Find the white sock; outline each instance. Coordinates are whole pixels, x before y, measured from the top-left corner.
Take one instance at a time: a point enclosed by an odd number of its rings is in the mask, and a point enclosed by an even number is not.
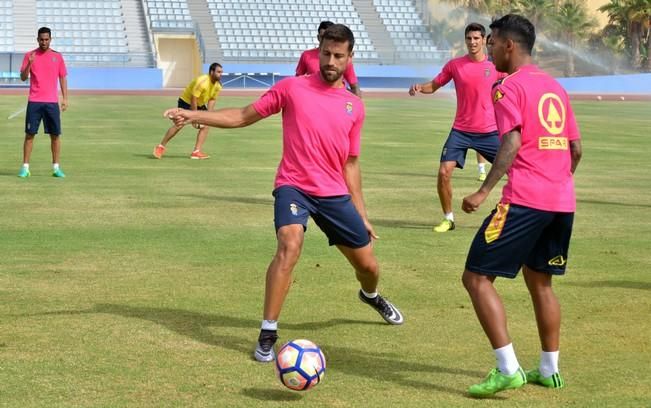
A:
[[[480,173],[485,173],[486,171],[485,167],[485,163],[478,163],[478,169]]]
[[[560,371],[559,370],[558,367],[559,351],[552,352],[548,352],[542,351],[540,357],[540,365],[539,370],[542,376],[546,378]]]
[[[53,170],[55,170],[55,171],[59,169],[60,165],[59,167],[59,163],[53,163]]]
[[[453,222],[454,222],[454,217],[453,212],[448,212],[450,213],[445,213],[444,218],[445,216],[445,219],[449,220]]]
[[[264,330],[271,330],[276,331],[277,329],[277,320],[262,320],[261,329]]]
[[[372,299],[376,298],[378,294],[377,291],[372,293],[366,292],[362,289],[361,290],[363,294],[366,298]]]
[[[498,369],[502,374],[509,375],[513,375],[517,371],[520,366],[514,351],[512,343],[505,346],[494,350],[497,362]]]
[[[29,169],[29,163],[23,163],[23,168],[27,169],[28,171]]]

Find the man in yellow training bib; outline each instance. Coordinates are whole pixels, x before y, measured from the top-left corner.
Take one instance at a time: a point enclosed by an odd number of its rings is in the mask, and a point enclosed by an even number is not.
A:
[[[212,63],[209,68],[209,73],[201,75],[194,79],[185,89],[183,93],[178,100],[178,107],[182,109],[212,111],[216,102],[217,97],[222,89],[221,78],[223,71],[222,66],[218,63]],[[198,124],[193,123],[192,126],[198,130],[195,146],[190,156],[191,159],[208,159],[210,156],[202,152],[201,149],[207,137],[209,128]],[[165,152],[167,144],[183,127],[172,126],[167,131],[160,143],[155,148],[153,152],[153,156],[160,160]]]

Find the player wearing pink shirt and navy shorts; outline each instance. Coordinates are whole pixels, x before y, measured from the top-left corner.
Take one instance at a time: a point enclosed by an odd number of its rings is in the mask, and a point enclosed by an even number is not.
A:
[[[295,71],[296,76],[309,75],[317,75],[320,73],[319,52],[319,47],[302,52]],[[361,92],[352,61],[347,66],[343,74],[344,81],[348,84],[351,92],[360,97],[361,97]],[[322,36],[326,29],[335,24],[330,21],[322,21],[319,26],[318,29],[317,39],[320,44]]]
[[[34,137],[38,132],[41,120],[44,125],[44,132],[50,134],[54,177],[66,177],[59,165],[61,126],[57,83],[60,83],[62,95],[61,109],[65,111],[68,106],[67,93],[67,72],[64,60],[61,54],[50,48],[51,32],[49,28],[43,27],[38,30],[37,40],[40,47],[25,54],[21,68],[21,80],[25,81],[30,77],[30,89],[26,113],[23,164],[17,176],[25,178],[30,176],[29,163],[33,146]]]
[[[568,95],[557,81],[531,64],[531,53],[535,40],[535,28],[526,18],[516,15],[507,15],[491,24],[492,55],[498,71],[510,74],[493,87],[492,96],[501,145],[492,167],[480,190],[464,199],[462,209],[468,213],[476,211],[503,175],[507,173],[508,179],[497,207],[486,219],[473,240],[467,259],[462,279],[478,317],[495,353],[497,365],[481,383],[470,386],[469,393],[474,396],[488,396],[503,390],[518,388],[529,382],[552,388],[560,388],[565,385],[558,368],[560,329],[560,306],[552,288],[552,276],[565,274],[576,202],[573,176],[582,154],[580,135]],[[520,366],[507,330],[504,306],[493,284],[496,277],[515,278],[521,268],[534,306],[542,350],[539,367],[525,374]]]
[[[320,46],[320,74],[288,78],[277,83],[254,103],[239,109],[223,109],[213,112],[188,111],[181,109],[169,109],[165,113],[178,127],[190,122],[223,128],[244,127],[282,111],[283,141],[283,155],[276,174],[274,194],[274,219],[278,244],[276,254],[267,270],[263,321],[254,354],[255,359],[261,362],[271,362],[275,356],[273,347],[277,339],[277,321],[292,280],[292,271],[299,259],[309,216],[328,237],[330,245],[335,245],[349,261],[355,270],[361,289],[358,294],[361,301],[372,307],[390,324],[398,325],[403,323],[403,316],[395,306],[378,294],[379,267],[370,241],[377,237],[367,217],[362,192],[359,160],[361,131],[365,115],[362,100],[346,90],[343,83],[343,72],[351,60],[354,41],[353,33],[344,25],[334,24],[325,31]]]
[[[410,87],[409,94],[413,96],[418,92],[428,94],[433,93],[453,80],[457,97],[457,108],[454,123],[442,151],[437,180],[437,189],[444,217],[440,224],[434,227],[434,232],[445,232],[455,229],[454,215],[452,209],[452,188],[451,177],[455,168],[463,168],[468,149],[472,149],[492,163],[499,146],[499,142],[490,93],[492,85],[502,76],[496,70],[493,64],[484,53],[486,31],[483,25],[471,22],[465,29],[465,41],[468,53],[464,56],[450,60],[432,81],[421,84],[415,84]]]

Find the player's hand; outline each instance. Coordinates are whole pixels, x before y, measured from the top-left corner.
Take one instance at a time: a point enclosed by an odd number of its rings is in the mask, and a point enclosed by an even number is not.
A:
[[[190,117],[192,114],[192,112],[184,109],[178,108],[171,108],[164,112],[163,116],[169,119],[173,122],[176,127],[182,127],[190,121]]]
[[[485,200],[488,194],[483,192],[480,190],[464,198],[462,204],[462,210],[467,213],[471,213],[477,210],[480,206]]]
[[[367,230],[369,235],[373,240],[375,239],[379,239],[379,236],[376,234],[372,225],[369,221],[365,219],[364,222],[366,229]]]
[[[67,98],[64,98],[61,103],[61,109],[64,113],[66,111],[69,105],[68,106],[68,102]]]
[[[410,87],[409,91],[409,95],[414,96],[414,95],[422,90],[422,86],[419,84],[414,84]]]

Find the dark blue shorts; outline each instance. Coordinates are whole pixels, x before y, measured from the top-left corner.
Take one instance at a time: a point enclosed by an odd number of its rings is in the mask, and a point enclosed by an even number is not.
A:
[[[41,120],[43,121],[45,133],[53,136],[57,136],[61,135],[60,111],[58,103],[36,102],[28,102],[26,113],[25,128],[25,133],[31,135],[37,134],[39,129]]]
[[[565,272],[572,229],[574,214],[544,211],[511,204],[499,204],[485,220],[473,240],[466,262],[465,268],[470,271],[484,275],[515,278],[523,265],[537,271],[555,275],[563,275]]]
[[[191,109],[191,105],[184,101],[183,99],[179,98],[177,102],[177,107],[180,108],[189,110]],[[207,109],[206,105],[202,105],[197,107],[197,110],[201,110],[206,111]]]
[[[499,148],[500,144],[497,131],[489,133],[475,133],[459,131],[453,128],[450,133],[443,148],[440,161],[442,162],[451,161],[456,161],[456,167],[463,169],[467,151],[470,148],[478,152],[490,162],[493,162]]]
[[[330,197],[315,197],[307,194],[291,186],[280,186],[272,192],[275,198],[274,211],[274,220],[276,231],[285,225],[301,224],[306,231],[309,215],[315,222],[328,238],[330,245],[340,245],[352,248],[359,248],[364,247],[370,243],[370,236],[361,217],[352,202],[350,195],[346,195]]]

